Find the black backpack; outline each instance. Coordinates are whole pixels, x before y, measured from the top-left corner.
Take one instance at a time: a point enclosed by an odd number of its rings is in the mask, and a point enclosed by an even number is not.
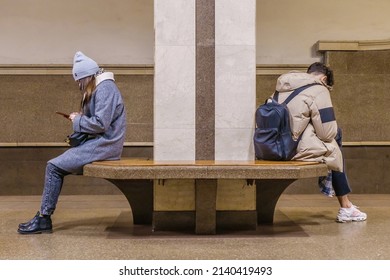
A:
[[[302,91],[316,84],[309,84],[293,91],[283,103],[278,103],[279,92],[276,91],[272,99],[267,99],[265,103],[256,110],[256,127],[253,140],[254,140],[255,155],[257,159],[270,160],[290,160],[295,156],[298,143],[300,138],[295,141],[292,136],[290,125],[290,117],[287,105],[290,101]]]

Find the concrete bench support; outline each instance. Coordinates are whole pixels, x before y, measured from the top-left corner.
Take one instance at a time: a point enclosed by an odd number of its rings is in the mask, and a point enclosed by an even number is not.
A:
[[[228,229],[256,229],[257,224],[273,223],[275,207],[280,196],[287,187],[297,179],[323,176],[327,175],[327,168],[325,164],[306,162],[233,161],[194,161],[160,162],[144,159],[123,159],[119,161],[106,161],[89,164],[84,167],[84,176],[104,178],[118,187],[126,197],[133,212],[134,224],[152,224],[154,230],[191,230],[197,234],[216,234],[219,228]],[[217,201],[224,196],[218,196],[218,180],[242,180],[251,186],[251,182],[255,182],[257,191],[250,194],[255,200],[256,209],[217,210]],[[156,185],[153,185],[153,181],[163,184],[171,180],[177,181],[173,188],[157,188],[164,199],[162,206],[156,207],[157,203]],[[180,180],[195,180],[191,188],[181,193],[182,187]],[[172,203],[181,199],[181,208],[170,207]],[[193,197],[188,200],[190,204],[186,203],[188,195]],[[234,194],[240,195],[240,191]]]
[[[195,184],[196,210],[195,233],[200,234],[216,234],[216,208],[217,186],[217,179],[210,180],[206,180],[195,180]]]
[[[256,180],[256,198],[257,220],[257,224],[271,224],[273,223],[275,208],[280,196],[289,185],[295,181],[294,179],[266,179],[262,180]]]
[[[134,180],[125,180],[107,179],[112,183],[123,193],[128,201],[132,211],[134,224],[152,224],[153,202],[153,181],[140,179]]]

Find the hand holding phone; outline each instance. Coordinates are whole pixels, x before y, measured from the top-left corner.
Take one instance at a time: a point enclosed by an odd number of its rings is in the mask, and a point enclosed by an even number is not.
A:
[[[56,111],[55,113],[61,115],[66,118],[69,119],[69,114],[64,113]]]

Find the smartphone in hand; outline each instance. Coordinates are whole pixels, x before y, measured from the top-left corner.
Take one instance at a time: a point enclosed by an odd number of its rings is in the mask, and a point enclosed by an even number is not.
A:
[[[66,118],[67,118],[68,120],[70,115],[68,114],[56,111],[55,113],[61,115]]]

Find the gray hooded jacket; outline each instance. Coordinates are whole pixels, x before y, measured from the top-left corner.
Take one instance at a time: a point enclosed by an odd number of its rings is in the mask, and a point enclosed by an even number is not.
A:
[[[122,152],[125,137],[126,125],[126,114],[121,94],[114,81],[113,73],[105,72],[96,77],[96,88],[92,95],[90,102],[84,106],[84,113],[77,116],[73,122],[73,130],[76,132],[83,132],[95,135],[96,137],[79,146],[71,148],[59,156],[48,162],[66,171],[75,174],[82,174],[84,165],[94,161],[107,160],[119,160]]]

